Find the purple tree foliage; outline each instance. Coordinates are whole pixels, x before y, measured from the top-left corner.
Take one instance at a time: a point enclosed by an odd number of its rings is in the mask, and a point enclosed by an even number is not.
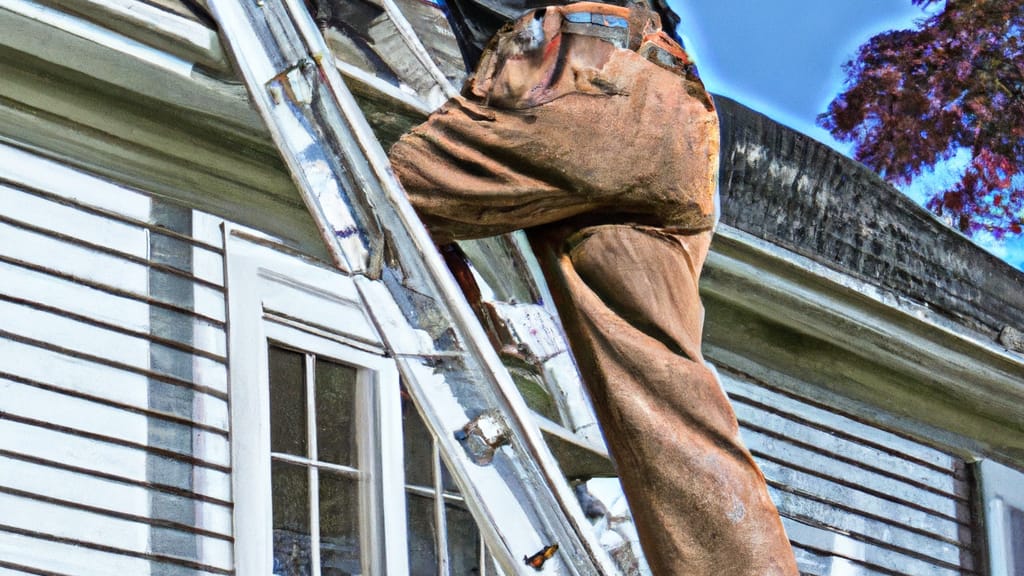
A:
[[[839,140],[855,143],[854,157],[896,184],[907,185],[926,169],[967,150],[971,158],[959,181],[946,190],[933,190],[925,206],[950,221],[962,232],[971,236],[985,230],[997,238],[1021,234],[1024,211],[1024,5],[1020,0],[947,0],[945,8],[919,21],[915,30],[899,30],[878,34],[860,48],[856,58],[843,66],[847,77],[845,89],[817,120]],[[940,0],[912,0],[918,6],[937,4]]]

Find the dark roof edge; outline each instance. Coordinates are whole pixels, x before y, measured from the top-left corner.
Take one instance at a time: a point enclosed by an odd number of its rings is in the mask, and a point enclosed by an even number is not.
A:
[[[722,135],[720,178],[724,223],[831,267],[919,302],[969,328],[995,339],[1003,328],[1024,329],[1024,274],[987,252],[947,226],[866,167],[823,144],[726,97],[716,96]]]

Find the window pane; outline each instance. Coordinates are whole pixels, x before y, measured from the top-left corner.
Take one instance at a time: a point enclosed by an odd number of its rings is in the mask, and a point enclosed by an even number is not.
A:
[[[468,510],[460,505],[447,503],[445,507],[447,530],[447,539],[450,571],[451,575],[479,574],[479,567],[480,535],[474,520]]]
[[[434,504],[434,499],[411,494],[407,494],[408,536],[408,544],[410,576],[435,576],[438,572],[438,564],[436,550]]]
[[[304,356],[299,353],[272,346],[269,350],[269,368],[271,427],[271,451],[307,457],[307,436],[306,391],[304,373]]]
[[[274,461],[272,467],[273,552],[274,574],[278,576],[305,576],[310,574],[310,528],[308,469],[302,466]]]
[[[351,367],[317,359],[315,366],[315,393],[318,460],[357,467],[357,451],[355,421],[355,398],[357,370]]]
[[[459,489],[442,458],[441,463],[441,475],[442,489],[446,492],[455,494],[459,494]]]
[[[402,395],[402,404],[405,480],[406,484],[432,488],[433,484],[432,478],[433,438],[419,414],[411,399],[403,388]]]
[[[1010,552],[1014,569],[1013,576],[1024,576],[1024,511],[1013,507],[1008,507],[1010,520],[1009,523],[1010,541],[1012,542],[1012,548]]]
[[[360,517],[358,483],[356,479],[334,474],[321,469],[319,478],[321,557],[322,576],[337,576],[361,574],[359,523]]]

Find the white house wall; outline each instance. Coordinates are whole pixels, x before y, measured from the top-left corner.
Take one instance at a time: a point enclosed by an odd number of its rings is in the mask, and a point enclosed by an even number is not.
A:
[[[221,236],[216,219],[120,187],[12,147],[0,146],[0,206],[0,418],[0,569],[45,574],[222,574],[233,570],[224,289]]]
[[[772,499],[776,503],[796,553],[802,573],[824,576],[886,574],[931,576],[979,574],[971,530],[971,488],[963,459],[859,420],[850,415],[742,374],[723,370],[720,375],[740,422],[742,437],[766,477]]]

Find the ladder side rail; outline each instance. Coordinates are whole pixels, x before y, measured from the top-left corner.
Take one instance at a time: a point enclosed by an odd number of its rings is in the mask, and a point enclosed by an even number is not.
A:
[[[506,572],[518,573],[522,556],[551,543],[559,543],[562,574],[613,574],[617,572],[598,543],[523,401],[395,179],[385,155],[337,70],[318,30],[300,2],[208,0],[255,103],[264,118],[339,268],[357,276],[366,305],[381,326],[413,397],[438,438],[443,456],[480,522],[485,540]],[[486,467],[474,463],[452,432],[488,409],[496,409],[511,432],[511,440]],[[402,335],[386,300],[404,304],[395,307],[408,323],[430,334],[428,346],[422,337]],[[380,239],[386,235],[401,267],[385,267]],[[379,278],[390,290],[390,298],[381,299]]]

